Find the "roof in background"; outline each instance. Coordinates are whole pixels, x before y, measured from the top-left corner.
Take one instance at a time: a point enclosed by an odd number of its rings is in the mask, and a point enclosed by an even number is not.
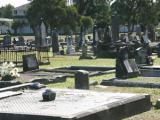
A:
[[[4,18],[0,18],[0,21],[7,22],[13,22],[13,19]]]
[[[23,9],[27,9],[29,7],[29,3],[26,4],[13,8],[19,10]]]

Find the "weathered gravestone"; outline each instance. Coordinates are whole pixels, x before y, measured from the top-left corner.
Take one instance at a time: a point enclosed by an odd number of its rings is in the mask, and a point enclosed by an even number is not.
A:
[[[39,65],[36,57],[36,54],[30,54],[28,55],[23,55],[23,70],[24,72],[34,70],[39,69]]]
[[[48,43],[47,34],[46,27],[43,21],[42,22],[40,27],[41,39],[41,46],[49,46]]]
[[[82,70],[78,70],[75,74],[75,88],[78,89],[89,89],[89,72],[87,71]]]
[[[136,57],[136,63],[139,64],[146,64],[147,62],[147,49],[142,47],[140,47],[136,49],[136,54],[137,52]]]
[[[11,44],[11,36],[7,35],[5,37],[4,35],[3,42],[3,47],[9,47]]]
[[[147,47],[148,46],[144,47],[140,47],[136,49],[136,56],[135,57],[137,65],[138,64],[149,65],[153,65],[153,60],[151,56],[152,54],[152,52],[149,46]]]
[[[16,45],[19,46],[24,46],[25,45],[25,41],[23,36],[19,36],[18,39],[18,41],[16,41]]]
[[[135,59],[128,59],[128,53],[126,48],[122,48],[124,49],[121,49],[116,60],[116,77],[118,78],[122,78],[122,79],[124,78],[137,77],[140,73],[139,69],[135,61]]]
[[[71,36],[68,36],[67,39],[67,54],[71,54],[75,52],[75,49],[73,45],[73,41]]]

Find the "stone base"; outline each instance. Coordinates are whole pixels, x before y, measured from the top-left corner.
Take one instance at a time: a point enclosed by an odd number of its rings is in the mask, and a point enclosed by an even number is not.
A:
[[[21,82],[14,80],[10,81],[0,81],[0,88],[2,88],[12,86],[21,84]]]
[[[91,56],[81,56],[80,55],[79,60],[84,59],[95,59]]]
[[[150,97],[149,95],[131,94],[125,93],[111,93],[95,92],[83,90],[72,90],[56,89],[52,89],[57,95],[55,101],[45,102],[42,101],[42,94],[45,90],[44,88],[43,90],[35,91],[31,91],[25,92],[21,95],[7,98],[0,100],[0,119],[3,120],[118,120],[134,115],[150,110],[151,106]]]
[[[104,80],[101,82],[101,85],[107,86],[111,86],[126,87],[136,87],[151,88],[160,88],[160,83],[154,83],[140,82],[134,82],[129,80],[119,79],[118,79],[114,78],[116,79]]]
[[[107,67],[93,66],[68,66],[70,67],[67,67],[57,68],[52,71],[59,73],[64,73],[68,76],[66,77],[74,77],[74,73],[75,74],[77,70],[84,70],[89,71],[89,76],[91,77],[92,76],[96,76],[100,75],[109,74],[115,73],[115,67]]]
[[[160,66],[141,66],[140,68],[141,76],[146,77],[160,77]]]

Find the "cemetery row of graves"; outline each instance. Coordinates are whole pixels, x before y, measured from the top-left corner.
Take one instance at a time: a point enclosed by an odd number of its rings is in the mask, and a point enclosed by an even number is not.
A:
[[[0,47],[0,55],[2,64],[0,67],[1,72],[0,91],[0,118],[4,120],[9,120],[12,118],[18,120],[22,119],[27,120],[35,119],[38,120],[49,120],[53,119],[60,120],[102,120],[106,119],[111,120],[117,120],[124,119],[145,112],[151,112],[155,118],[157,115],[153,109],[160,109],[158,96],[160,85],[159,81],[160,73],[160,67],[153,63],[159,61],[160,53],[160,46],[158,42],[154,43],[150,42],[149,38],[147,33],[142,35],[141,34],[125,35],[119,38],[119,34],[115,34],[115,32],[111,38],[111,34],[114,30],[108,27],[104,33],[101,28],[94,28],[93,35],[93,39],[88,36],[89,42],[83,33],[76,42],[71,36],[67,35],[65,42],[59,44],[62,49],[61,51],[56,51],[56,56],[50,56],[51,52],[53,55],[55,44],[50,38],[42,34],[39,46],[39,43],[32,43],[26,40],[21,35],[20,37],[11,39],[10,35],[4,36]],[[146,115],[145,113],[139,116],[145,119]],[[52,39],[58,39],[56,32],[55,35]],[[44,31],[44,26],[42,22],[42,29],[39,31]],[[132,119],[137,119],[140,117],[136,116]]]
[[[1,96],[0,101],[0,118],[7,120],[11,118],[18,120],[25,119],[26,120],[33,119],[37,119],[41,120],[46,119],[48,120],[53,119],[68,119],[90,120],[105,119],[114,120],[127,118],[130,119],[136,119],[145,118],[152,119],[148,116],[147,111],[152,114],[154,118],[159,118],[158,115],[159,111],[153,110],[159,108],[158,95],[160,86],[159,82],[159,75],[160,67],[154,66],[155,62],[157,65],[159,61],[159,46],[157,42],[156,44],[150,43],[144,43],[124,42],[118,41],[114,43],[110,42],[109,44],[103,43],[96,43],[96,47],[95,46],[88,47],[88,41],[84,43],[81,50],[77,53],[74,49],[76,47],[71,39],[67,40],[67,44],[66,46],[70,54],[66,55],[58,55],[54,57],[45,57],[41,55],[49,54],[50,52],[42,48],[42,50],[34,48],[32,49],[16,49],[6,44],[8,40],[4,37],[1,54],[6,59],[5,52],[11,54],[7,56],[15,55],[14,50],[19,58],[14,57],[10,57],[6,62],[2,62],[1,71],[0,92]],[[15,58],[21,62],[22,70],[19,71],[14,64],[8,61],[12,61],[17,64],[14,60]],[[41,62],[38,55],[42,57],[47,61],[49,65],[41,66]],[[109,46],[115,49],[106,50]],[[25,47],[25,44],[17,46],[21,46]],[[22,106],[18,106],[19,102]],[[103,45],[107,46],[107,47],[103,47]]]

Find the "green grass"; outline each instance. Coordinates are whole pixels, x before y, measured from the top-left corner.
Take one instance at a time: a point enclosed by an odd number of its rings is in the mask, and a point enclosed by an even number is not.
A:
[[[51,63],[50,65],[44,67],[55,67],[53,68],[58,67],[73,66],[113,66],[111,67],[115,66],[115,60],[113,59],[101,59],[85,60],[79,60],[79,57],[75,56],[57,56],[59,57],[55,57],[50,59]]]
[[[115,60],[113,59],[104,59],[86,60],[79,60],[79,57],[67,56],[58,57],[60,56],[51,59],[51,65],[45,66],[42,67],[48,68],[52,68],[70,66],[115,66]],[[160,93],[160,90],[158,89],[154,89],[135,87],[105,87],[91,86],[90,89],[96,91],[110,92],[127,93],[135,93],[146,94],[150,94],[151,96],[151,100],[153,104],[154,105],[159,97]],[[149,111],[126,119],[124,120],[160,120],[160,110],[155,110],[154,107]],[[67,78],[67,80],[65,83],[49,84],[48,87],[57,88],[67,88],[74,89],[74,78]],[[160,78],[147,78],[139,77],[137,78],[133,78],[129,80],[133,81],[137,81],[152,82],[160,82]],[[114,78],[115,76],[115,74],[108,74],[106,75],[98,76],[94,77],[90,77],[90,80],[95,80],[99,82],[100,84],[101,80],[106,79]],[[156,65],[160,65],[160,60],[158,57],[155,62]]]

